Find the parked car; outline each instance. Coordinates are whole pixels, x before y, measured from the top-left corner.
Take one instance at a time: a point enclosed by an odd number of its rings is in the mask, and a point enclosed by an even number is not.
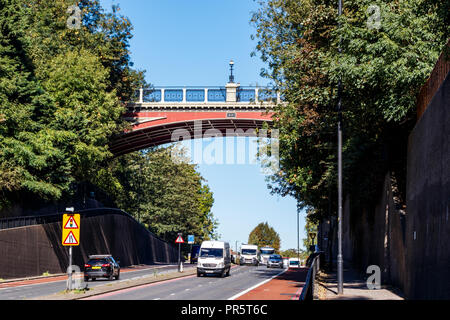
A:
[[[119,265],[120,261],[115,261],[112,255],[104,254],[106,255],[90,255],[89,260],[85,263],[84,268],[84,280],[87,282],[89,279],[96,280],[96,278],[107,278],[110,280],[116,279],[117,281],[120,277],[120,267]]]
[[[274,267],[283,268],[283,261],[282,257],[278,254],[272,254],[274,255],[270,255],[267,261],[267,268],[271,268]]]
[[[201,245],[198,259],[197,268],[197,276],[199,277],[206,274],[217,274],[222,277],[230,275],[231,263],[231,254],[230,247],[228,242],[218,241],[204,241]]]

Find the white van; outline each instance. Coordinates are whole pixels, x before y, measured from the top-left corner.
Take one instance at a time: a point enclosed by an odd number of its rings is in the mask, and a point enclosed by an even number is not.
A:
[[[256,245],[246,244],[242,244],[241,247],[240,257],[239,261],[240,259],[239,265],[248,264],[258,265],[259,263],[259,253],[258,246]]]
[[[275,249],[271,247],[264,247],[260,248],[260,263],[264,265],[266,265],[268,261],[269,257],[275,253]]]
[[[288,267],[291,268],[298,268],[302,267],[300,265],[300,260],[297,258],[289,258],[289,262]]]
[[[228,242],[218,241],[204,241],[201,245],[198,257],[197,268],[197,276],[199,277],[206,274],[218,274],[222,277],[230,275],[231,263],[231,252],[230,247]]]

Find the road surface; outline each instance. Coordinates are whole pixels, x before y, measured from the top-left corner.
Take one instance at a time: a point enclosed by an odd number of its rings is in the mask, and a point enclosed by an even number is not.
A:
[[[253,266],[237,266],[231,269],[230,276],[222,278],[210,275],[199,277],[195,275],[141,286],[122,290],[88,298],[90,300],[190,300],[223,300],[234,299],[238,297],[256,286],[271,279],[285,270],[283,269],[268,269],[264,266],[255,267]]]
[[[42,282],[31,284],[21,285],[17,283],[13,284],[5,283],[0,285],[0,300],[18,300],[29,299],[49,295],[63,291],[66,289],[66,279],[54,281],[50,278],[48,279],[43,279]],[[177,270],[177,265],[172,265],[158,266],[149,266],[143,269],[131,270],[121,270],[120,280],[111,282],[115,283],[119,281],[125,281],[148,275],[153,275],[156,271],[159,275],[168,272],[173,272]],[[91,288],[100,285],[110,282],[106,279],[99,279],[95,281],[89,281],[87,285]],[[25,281],[21,283],[38,282],[36,281]],[[67,277],[59,277],[56,279],[65,278]]]

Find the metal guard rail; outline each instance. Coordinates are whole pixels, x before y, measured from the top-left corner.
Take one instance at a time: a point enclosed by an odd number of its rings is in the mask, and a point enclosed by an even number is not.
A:
[[[320,268],[320,258],[323,253],[322,251],[311,254],[308,258],[306,264],[309,268],[304,286],[299,299],[301,301],[314,300],[314,290],[316,275]]]

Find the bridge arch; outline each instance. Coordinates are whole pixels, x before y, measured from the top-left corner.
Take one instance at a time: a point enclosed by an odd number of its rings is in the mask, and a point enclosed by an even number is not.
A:
[[[124,118],[132,124],[132,128],[115,139],[110,145],[110,150],[117,156],[131,152],[172,142],[178,141],[182,132],[184,140],[187,136],[191,138],[202,138],[208,132],[219,132],[224,136],[256,136],[253,129],[261,129],[265,123],[272,124],[273,109],[276,104],[281,102],[280,96],[266,88],[248,87],[242,87],[238,84],[228,83],[225,88],[201,88],[197,87],[169,88],[155,88],[151,90],[139,90],[139,99],[135,102],[129,103]]]

